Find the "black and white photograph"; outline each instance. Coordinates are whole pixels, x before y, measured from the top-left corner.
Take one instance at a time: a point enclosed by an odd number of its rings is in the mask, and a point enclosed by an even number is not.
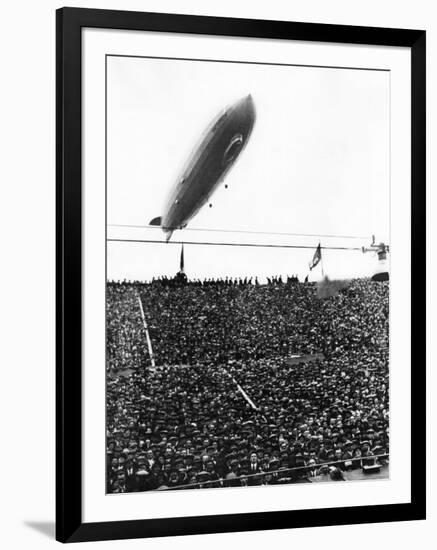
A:
[[[108,550],[205,550],[241,549],[260,550],[353,550],[431,548],[437,534],[437,500],[432,490],[437,411],[433,320],[437,326],[432,235],[437,233],[433,204],[437,201],[435,141],[437,77],[437,20],[433,3],[323,1],[159,0],[44,2],[23,1],[2,5],[2,180],[3,184],[2,309],[2,466],[0,547],[9,550],[48,550],[65,543],[103,544]]]
[[[390,246],[390,71],[382,69],[119,55],[106,55],[106,493],[112,495],[153,491],[258,487],[261,492],[274,485],[371,481],[390,478]]]

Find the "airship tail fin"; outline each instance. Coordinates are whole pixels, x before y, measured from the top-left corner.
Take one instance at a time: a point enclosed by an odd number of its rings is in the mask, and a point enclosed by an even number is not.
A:
[[[152,219],[149,223],[149,225],[156,226],[160,226],[162,221],[161,215]]]

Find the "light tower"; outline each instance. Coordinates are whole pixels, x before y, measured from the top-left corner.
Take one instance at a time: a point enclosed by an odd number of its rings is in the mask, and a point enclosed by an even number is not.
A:
[[[371,252],[375,252],[378,257],[378,266],[374,274],[371,279],[374,281],[389,281],[389,272],[387,264],[387,254],[389,251],[389,246],[382,242],[376,245],[375,239],[375,235],[372,235],[372,241],[368,248],[362,247],[362,253]]]

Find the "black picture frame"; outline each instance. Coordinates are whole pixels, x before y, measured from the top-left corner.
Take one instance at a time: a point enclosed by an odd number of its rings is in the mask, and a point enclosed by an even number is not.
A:
[[[424,519],[426,510],[425,481],[425,186],[425,69],[426,32],[422,30],[413,30],[226,18],[72,8],[61,8],[56,15],[57,166],[56,170],[57,188],[57,312],[56,451],[56,539],[62,542],[71,542],[259,530],[317,526],[400,521]],[[85,27],[292,40],[404,47],[411,48],[411,168],[412,192],[411,231],[412,316],[411,383],[411,502],[400,504],[207,516],[82,523],[82,396],[81,356],[82,346],[82,304],[81,127],[81,30]]]

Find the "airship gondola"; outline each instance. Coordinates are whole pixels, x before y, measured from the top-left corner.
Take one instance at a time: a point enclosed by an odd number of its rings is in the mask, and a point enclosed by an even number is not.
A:
[[[220,113],[210,124],[205,131],[200,142],[189,158],[181,175],[170,192],[162,215],[151,220],[150,225],[160,226],[166,235],[167,243],[175,230],[184,228],[208,200],[225,177],[247,144],[255,122],[255,109],[252,97],[248,95]]]

